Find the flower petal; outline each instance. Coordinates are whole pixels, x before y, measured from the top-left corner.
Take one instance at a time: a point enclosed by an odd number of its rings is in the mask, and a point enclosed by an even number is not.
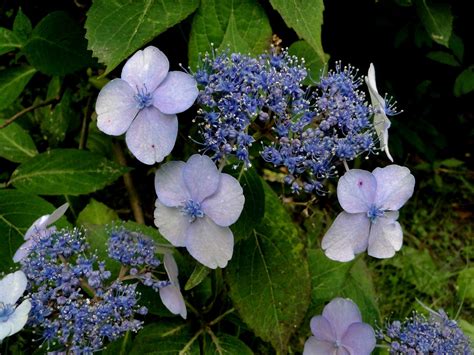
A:
[[[181,161],[172,161],[164,164],[156,171],[155,180],[155,189],[160,202],[169,207],[175,207],[180,206],[185,202],[191,198],[187,190],[183,177],[183,170],[185,163]]]
[[[237,221],[243,209],[245,198],[243,194],[243,190],[237,179],[227,174],[222,174],[221,177],[218,189],[214,194],[204,200],[201,205],[203,212],[213,220],[218,225],[224,227],[229,226]]]
[[[50,215],[44,215],[36,220],[29,228],[25,234],[24,237],[25,241],[26,240],[30,239],[32,235],[36,234],[40,231],[45,229],[48,225],[46,223]]]
[[[315,316],[310,320],[310,325],[312,332],[316,339],[323,341],[334,342],[336,341],[336,335],[332,326],[326,318],[322,316]]]
[[[0,345],[3,340],[4,339],[10,335],[11,331],[11,324],[8,322],[3,322],[1,323],[0,324]]]
[[[9,304],[14,305],[17,301],[23,294],[26,288],[27,284],[27,280],[26,276],[23,271],[20,270],[13,273],[7,274],[4,278],[0,280],[0,302],[3,302],[5,304]]]
[[[31,248],[38,242],[33,238],[29,238],[18,248],[13,257],[13,261],[16,263],[20,262],[22,260],[28,256],[31,250]]]
[[[383,168],[376,168],[372,174],[374,175],[377,182],[377,194],[376,192],[375,202],[378,207],[384,210],[388,210],[395,211],[401,208],[414,193],[415,179],[408,168],[397,165],[390,165]]]
[[[221,227],[217,225],[208,217],[203,217],[195,220],[190,226],[187,231],[186,246],[189,252],[197,261],[210,268],[214,269],[218,267],[224,268],[232,257],[234,244],[234,239],[231,230],[227,227]]]
[[[10,336],[16,333],[22,329],[25,325],[28,319],[28,315],[31,309],[31,304],[30,300],[24,300],[15,310],[13,314],[9,317],[7,322],[11,324],[11,329]]]
[[[389,258],[394,256],[396,251],[400,250],[403,242],[403,233],[400,224],[396,220],[398,213],[385,213],[385,216],[377,218],[375,222],[371,224],[371,226],[368,243],[368,255],[378,258]],[[396,218],[392,217],[396,214]]]
[[[336,350],[335,346],[331,343],[324,341],[317,340],[315,336],[311,336],[306,341],[304,346],[303,355],[335,355]]]
[[[187,229],[190,225],[188,216],[183,215],[179,209],[165,206],[157,199],[155,203],[154,220],[155,225],[158,227],[159,231],[172,245],[180,247],[185,246],[186,234]]]
[[[183,176],[185,183],[192,198],[196,202],[201,203],[206,198],[210,196],[216,192],[219,186],[221,175],[213,161],[207,156],[195,154],[190,157],[187,162],[185,167],[183,169]]]
[[[96,104],[97,120],[97,127],[103,132],[107,134],[116,136],[125,133],[136,116],[139,111],[137,104],[134,98],[135,92],[129,84],[123,80],[119,79],[114,79],[102,88],[98,96]]]
[[[363,321],[359,310],[357,306],[354,302],[349,299],[335,298],[329,303],[325,306],[323,311],[322,316],[327,319],[332,326],[335,332],[337,340],[341,340],[343,336],[346,332],[349,326],[353,323]]]
[[[131,125],[126,134],[126,142],[128,147],[134,156],[143,163],[151,165],[157,162],[161,162],[173,149],[177,137],[178,123],[176,115],[166,115],[160,112],[155,107],[150,107],[140,111],[136,118]]]
[[[364,213],[350,214],[345,212],[341,212],[331,226],[324,236],[321,245],[327,257],[333,260],[344,262],[354,259],[355,255],[364,251],[367,249],[370,224],[370,221]]]
[[[45,222],[45,227],[50,225],[54,223],[62,217],[68,209],[69,205],[67,202],[59,207],[50,215],[48,215],[48,217]]]
[[[153,105],[158,108],[162,112],[168,114],[176,114],[184,111],[191,107],[197,97],[199,92],[196,80],[190,75],[186,73],[178,71],[170,71],[165,79],[153,93]]]
[[[370,206],[373,204],[377,188],[377,182],[374,176],[368,171],[357,169],[351,169],[342,176],[339,180],[337,188],[337,194],[340,205],[346,212],[353,213],[367,212]]]
[[[150,93],[154,91],[167,75],[169,70],[169,62],[165,54],[157,48],[152,46],[150,46],[142,50],[137,51],[125,64],[120,77],[132,86],[131,87],[135,89],[141,89],[145,88]]]
[[[360,322],[351,324],[348,328],[342,339],[342,344],[347,347],[351,350],[351,354],[364,355],[370,355],[374,348],[375,348],[376,342],[375,334],[373,328],[368,324]]]
[[[177,264],[174,258],[171,253],[168,253],[164,254],[164,261],[163,261],[165,269],[169,279],[175,286],[179,287],[179,283],[178,278],[179,272]]]
[[[187,315],[187,312],[184,300],[180,290],[175,286],[171,284],[165,287],[159,289],[159,294],[161,299],[163,303],[170,312],[174,314],[180,314],[183,319],[186,319]]]

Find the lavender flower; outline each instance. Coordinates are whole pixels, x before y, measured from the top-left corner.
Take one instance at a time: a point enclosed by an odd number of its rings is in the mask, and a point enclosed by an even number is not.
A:
[[[17,271],[7,275],[2,279],[0,281],[0,343],[7,337],[19,332],[24,326],[26,324],[31,307],[30,301],[26,299],[17,308],[15,305],[26,289],[27,281],[25,274],[21,271]]]
[[[186,319],[187,315],[186,305],[185,304],[184,299],[181,293],[178,278],[178,267],[175,260],[171,254],[167,253],[164,256],[164,264],[166,272],[170,281],[170,284],[166,286],[159,289],[160,298],[165,306],[174,314],[180,314],[183,319]]]
[[[339,355],[361,355],[370,354],[375,347],[376,342],[374,330],[370,325],[362,322],[362,317],[356,304],[348,299],[336,298],[324,307],[322,315],[313,317],[310,322],[311,330],[313,334],[306,342],[304,348],[303,355],[326,355],[330,354]]]
[[[376,168],[372,173],[363,170],[353,169],[347,172],[339,181],[337,188],[338,200],[344,211],[339,214],[323,238],[322,247],[329,258],[338,261],[351,261],[358,254],[368,249],[368,254],[377,258],[390,258],[401,248],[403,236],[401,226],[397,221],[398,217],[398,211],[413,194],[415,180],[408,168],[395,165],[391,165],[384,168]]]
[[[232,256],[234,242],[232,233],[229,226],[237,221],[243,208],[244,202],[243,191],[237,180],[228,174],[220,173],[210,158],[206,156],[192,155],[186,163],[179,161],[168,162],[157,170],[155,180],[155,187],[157,195],[155,214],[155,224],[159,229],[161,234],[174,246],[185,246],[191,255],[201,263],[211,268],[225,267]]]
[[[192,76],[186,73],[175,71],[169,72],[169,63],[167,57],[156,47],[150,46],[142,50],[138,51],[124,65],[120,79],[114,79],[105,86],[98,95],[96,106],[98,128],[106,134],[117,136],[126,132],[126,144],[135,157],[142,162],[150,165],[163,160],[173,149],[177,135],[178,123],[176,114],[184,111],[190,107],[196,99],[198,93],[196,82]]]

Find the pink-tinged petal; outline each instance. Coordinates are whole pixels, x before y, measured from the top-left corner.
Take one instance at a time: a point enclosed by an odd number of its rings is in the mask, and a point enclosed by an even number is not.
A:
[[[190,254],[198,261],[204,265],[212,269],[219,267],[224,268],[232,257],[234,244],[234,239],[231,230],[227,227],[221,227],[217,225],[208,217],[204,217],[202,218],[197,218],[190,226],[187,231],[186,246]]]
[[[127,82],[133,89],[145,90],[150,93],[154,91],[158,86],[167,76],[169,69],[169,62],[165,54],[157,48],[152,46],[150,46],[142,50],[137,51],[125,64],[120,77]]]
[[[136,118],[131,125],[126,134],[126,142],[129,149],[138,160],[145,164],[151,165],[157,162],[161,162],[172,150],[175,144],[178,128],[178,123],[176,115],[166,115],[162,113],[154,107],[150,107],[140,111]]]
[[[123,80],[119,79],[114,79],[107,84],[99,93],[96,104],[97,120],[97,127],[103,132],[109,135],[117,136],[126,132],[139,111],[136,100],[134,98],[135,92],[129,84]]]
[[[0,280],[0,302],[3,302],[5,304],[10,304],[12,305],[16,303],[18,299],[22,296],[26,288],[27,284],[27,280],[26,276],[23,271],[20,270],[13,273],[7,274],[4,278]]]
[[[390,258],[394,256],[396,251],[401,249],[403,241],[403,233],[400,225],[394,218],[388,217],[386,212],[386,216],[377,218],[371,225],[368,244],[368,255],[378,258]]]
[[[179,288],[171,284],[163,288],[159,288],[159,294],[162,302],[169,311],[174,314],[179,314],[185,320],[187,316],[187,312],[185,304],[184,299]]]
[[[153,105],[158,108],[162,112],[168,114],[176,114],[184,111],[191,107],[197,97],[199,92],[196,80],[190,75],[186,73],[177,71],[170,71],[165,79],[153,93]]]
[[[303,355],[336,355],[336,351],[337,349],[334,345],[333,343],[319,340],[315,338],[317,337],[311,336],[306,341],[304,346]]]
[[[336,335],[336,339],[340,341],[346,332],[348,328],[352,323],[361,322],[362,318],[359,310],[356,304],[352,301],[348,299],[339,298],[335,298],[328,304],[324,308],[322,315],[325,318],[331,323]]]
[[[185,163],[181,161],[172,161],[166,163],[156,171],[155,180],[155,189],[159,200],[165,205],[169,207],[175,207],[180,206],[190,199],[190,197],[185,184],[183,176],[183,170]]]
[[[25,234],[24,237],[25,241],[26,240],[30,239],[33,235],[38,233],[40,231],[46,229],[47,225],[46,221],[47,222],[50,216],[51,215],[44,215],[36,220],[29,228]]]
[[[332,342],[336,342],[336,335],[332,326],[327,319],[322,316],[316,316],[311,319],[310,324],[311,330],[313,334],[317,340]]]
[[[224,227],[229,226],[237,221],[243,209],[245,198],[243,194],[243,190],[237,179],[227,174],[222,174],[221,177],[218,189],[214,194],[204,200],[201,205],[203,212],[209,217],[218,225]]]
[[[377,188],[377,182],[374,176],[368,171],[357,169],[352,169],[345,173],[339,180],[337,188],[337,195],[340,205],[346,212],[355,213],[367,212],[370,206],[373,204]]]
[[[65,213],[67,210],[69,206],[69,205],[67,202],[59,207],[50,215],[48,217],[45,222],[45,226],[48,226],[54,223],[60,219]]]
[[[344,262],[354,259],[355,255],[364,251],[367,249],[370,225],[370,221],[367,217],[365,213],[350,214],[342,211],[337,217],[329,229],[323,237],[321,246],[327,257],[333,260]]]
[[[221,175],[213,161],[207,156],[195,154],[190,157],[186,163],[186,165],[183,169],[183,176],[185,183],[192,198],[196,202],[201,203],[206,198],[214,194],[217,190],[219,186]]]
[[[159,231],[172,245],[180,247],[185,246],[186,234],[187,229],[190,225],[189,221],[189,217],[185,216],[179,209],[172,207],[168,207],[164,205],[157,199],[155,203],[154,220],[155,225],[158,227]]]
[[[24,300],[15,310],[13,314],[9,317],[7,322],[11,324],[11,329],[10,336],[20,331],[25,325],[28,319],[28,315],[31,309],[31,304],[29,300]]]
[[[376,342],[375,334],[373,329],[370,325],[360,322],[362,323],[354,323],[349,326],[347,330],[342,339],[342,344],[350,350],[350,354],[357,355],[370,355],[374,348],[375,348]]]
[[[179,287],[179,283],[178,278],[179,272],[177,264],[172,254],[166,253],[164,256],[164,261],[163,261],[165,269],[169,279],[175,286]]]
[[[377,183],[377,190],[375,200],[375,204],[380,208],[384,210],[390,210],[395,211],[401,208],[414,193],[415,179],[408,168],[397,165],[390,165],[383,168],[377,168],[371,173],[375,176]]]
[[[13,261],[16,263],[20,262],[22,260],[28,256],[32,248],[37,242],[34,238],[29,238],[18,248],[13,257]]]

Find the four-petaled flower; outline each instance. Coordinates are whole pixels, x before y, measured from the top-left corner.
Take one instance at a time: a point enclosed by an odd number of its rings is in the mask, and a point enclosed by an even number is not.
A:
[[[362,317],[356,304],[348,299],[336,298],[324,307],[322,315],[313,317],[310,323],[311,330],[313,334],[305,343],[303,355],[361,355],[370,354],[375,347],[376,343],[375,333],[372,327],[362,321]]]
[[[17,271],[7,275],[2,279],[0,281],[0,344],[3,339],[16,333],[22,329],[28,320],[28,315],[31,308],[31,304],[29,300],[24,300],[17,308],[15,305],[20,297],[23,295],[27,285],[27,278],[23,271]]]
[[[187,110],[194,102],[198,94],[197,84],[194,78],[187,73],[176,71],[169,71],[169,63],[165,54],[155,47],[150,46],[142,50],[137,51],[126,63],[123,68],[120,79],[115,79],[108,83],[100,92],[96,102],[97,122],[98,128],[106,134],[117,136],[126,132],[126,144],[135,157],[143,163],[151,165],[157,162],[161,162],[173,149],[177,137],[178,123],[176,114]]]
[[[401,248],[403,237],[401,226],[397,221],[399,215],[398,211],[412,195],[414,190],[415,180],[408,168],[395,165],[390,165],[383,168],[377,168],[371,173],[365,170],[353,169],[345,173],[338,183],[337,190],[338,200],[344,211],[339,214],[323,238],[322,247],[329,258],[338,261],[350,261],[359,253],[368,250],[368,254],[377,258],[390,258]]]
[[[155,224],[163,236],[175,246],[184,246],[195,259],[210,268],[225,267],[232,256],[234,243],[233,235],[229,226],[237,221],[242,211],[244,203],[243,191],[238,181],[230,175],[219,172],[215,165],[209,157],[195,154],[185,163],[181,161],[168,162],[157,170],[155,180],[155,187],[157,195],[155,214]]]
[[[165,253],[164,256],[163,263],[170,282],[170,285],[160,288],[159,291],[160,297],[163,303],[168,309],[168,310],[174,314],[180,314],[183,319],[186,319],[187,315],[186,305],[185,304],[184,299],[181,293],[178,278],[178,267],[174,258],[171,253]]]

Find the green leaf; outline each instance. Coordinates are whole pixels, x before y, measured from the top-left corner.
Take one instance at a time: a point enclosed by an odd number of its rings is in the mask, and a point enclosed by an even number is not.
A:
[[[265,182],[264,184],[265,198],[265,214],[261,224],[254,231],[253,236],[241,241],[236,245],[233,257],[226,270],[226,276],[231,298],[243,321],[262,339],[271,343],[278,352],[286,352],[289,339],[301,322],[307,310],[310,300],[310,280],[307,261],[303,253],[303,245],[298,235],[299,231],[282,205],[278,197]]]
[[[318,56],[314,49],[304,40],[300,40],[293,43],[289,48],[289,53],[305,60],[305,65],[308,70],[308,75],[303,84],[310,85],[319,82],[321,75],[325,73],[326,65],[329,59],[329,55],[325,55],[324,60]]]
[[[472,345],[474,342],[474,325],[463,319],[462,319],[457,320],[457,321],[460,327],[463,331],[470,339]]]
[[[86,36],[89,42],[89,48],[100,61],[107,66],[105,74],[111,71],[126,58],[164,31],[182,21],[197,9],[200,0],[163,0],[159,1],[147,0],[139,0],[135,1],[123,0],[112,1],[104,0],[95,0],[88,12],[85,26],[87,31]]]
[[[464,162],[460,160],[453,158],[449,158],[451,159],[446,159],[440,162],[439,163],[440,166],[444,166],[450,168],[455,168],[460,166],[464,164]]]
[[[21,126],[14,122],[8,126],[0,130],[0,156],[14,162],[22,163],[38,154],[35,144],[29,134]],[[0,126],[6,121],[0,118]]]
[[[473,91],[474,91],[474,66],[471,66],[463,71],[456,79],[454,86],[454,95],[458,97],[464,95],[465,95]]]
[[[21,8],[19,8],[13,24],[13,32],[22,40],[20,41],[26,42],[28,39],[32,31],[32,26],[31,22],[28,17],[24,14]]]
[[[463,62],[464,54],[464,44],[462,39],[453,32],[450,38],[449,45],[449,47],[452,51],[458,60],[458,61],[462,63]]]
[[[451,54],[446,52],[440,51],[432,51],[427,54],[427,58],[440,63],[455,67],[458,67],[460,64],[455,57]]]
[[[79,225],[83,225],[87,227],[89,225],[104,225],[120,219],[115,211],[104,204],[92,198],[88,204],[79,214],[76,223]]]
[[[0,55],[7,53],[16,49],[21,48],[22,44],[22,40],[12,31],[9,30],[5,28],[0,27]]]
[[[0,110],[5,108],[14,102],[21,93],[32,77],[35,73],[36,69],[29,67],[10,67],[0,71]]]
[[[320,62],[325,63],[327,62],[327,58],[324,52],[321,41],[321,29],[323,22],[323,17],[324,5],[323,0],[310,1],[300,0],[294,0],[290,1],[284,0],[269,0],[274,9],[281,15],[288,27],[293,28],[299,37],[305,40],[314,50]]]
[[[436,42],[446,47],[449,47],[449,42],[452,32],[453,17],[451,11],[451,6],[447,3],[433,3],[432,1],[424,0],[416,0],[415,2],[418,14],[425,29],[431,38]]]
[[[14,171],[8,184],[12,185],[19,189],[41,195],[77,195],[90,193],[100,189],[113,182],[129,169],[107,160],[98,154],[82,150],[68,149],[56,149],[38,155],[26,162],[22,164]]]
[[[210,272],[212,270],[203,265],[199,264],[197,264],[191,275],[187,281],[185,285],[185,289],[186,291],[190,290],[200,284],[207,276]]]
[[[91,62],[91,57],[86,48],[87,44],[84,38],[84,30],[66,13],[61,11],[57,11],[49,14],[39,22],[37,26],[34,28],[30,38],[23,49],[30,64],[45,74],[54,75],[63,75],[71,73],[85,66]]]
[[[219,354],[217,355],[227,354],[232,355],[236,354],[241,355],[250,355],[254,354],[252,350],[243,342],[236,337],[226,334],[219,334],[214,338],[209,337],[211,336],[206,337],[206,342],[204,348],[204,354],[208,355],[212,355]]]
[[[191,67],[197,67],[199,57],[199,53],[208,52],[212,50],[212,46],[221,50],[229,47],[231,52],[238,52],[256,55],[260,54],[270,47],[272,32],[269,21],[263,9],[258,2],[250,0],[232,1],[234,0],[202,0],[198,11],[193,19],[188,50],[189,62]]]
[[[461,271],[457,279],[458,294],[460,298],[468,302],[474,307],[474,268],[468,268]]]

